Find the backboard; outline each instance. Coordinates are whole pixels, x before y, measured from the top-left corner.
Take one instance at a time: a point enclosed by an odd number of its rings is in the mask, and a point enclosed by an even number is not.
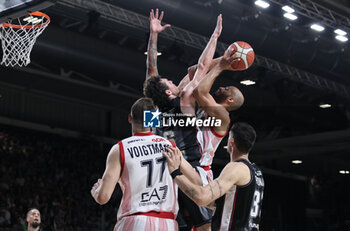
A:
[[[0,0],[0,23],[1,23],[17,18],[21,17],[28,14],[29,13],[41,10],[46,8],[52,5],[57,1],[55,0]]]

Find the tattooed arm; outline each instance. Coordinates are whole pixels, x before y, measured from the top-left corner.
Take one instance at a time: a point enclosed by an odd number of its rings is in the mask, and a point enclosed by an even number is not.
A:
[[[193,184],[185,175],[179,175],[175,177],[175,181],[181,190],[199,206],[205,206],[209,204],[226,193],[233,185],[244,185],[250,182],[250,171],[248,167],[244,164],[240,162],[229,162],[222,171],[219,177],[212,181],[208,185],[204,186],[205,187]],[[173,172],[180,162],[180,154],[178,149],[170,148],[169,147],[168,152],[170,154],[164,153],[162,154],[167,158],[169,173]]]
[[[154,13],[153,8],[150,13],[150,36],[148,44],[146,66],[147,66],[146,79],[150,77],[160,75],[158,74],[157,61],[157,46],[158,34],[171,25],[168,24],[162,26],[161,23],[164,14],[163,10],[160,15],[159,17],[159,11],[157,8],[155,14]]]

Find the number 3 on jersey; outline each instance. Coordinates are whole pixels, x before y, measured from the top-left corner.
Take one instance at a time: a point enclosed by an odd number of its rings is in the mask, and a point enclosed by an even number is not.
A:
[[[260,208],[260,202],[262,198],[262,196],[259,191],[255,191],[254,196],[253,205],[251,211],[251,217],[255,218],[259,214]]]
[[[150,159],[146,160],[140,161],[141,167],[146,167],[147,169],[147,178],[146,186],[147,188],[152,187],[153,171],[153,159]],[[166,166],[166,158],[164,157],[158,157],[160,158],[156,158],[155,161],[157,166],[157,168],[159,164],[161,169],[159,182],[162,182],[163,176],[164,171]]]

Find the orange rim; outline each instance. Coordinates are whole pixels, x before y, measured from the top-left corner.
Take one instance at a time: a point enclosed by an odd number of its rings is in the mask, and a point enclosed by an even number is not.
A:
[[[40,28],[46,26],[50,21],[50,17],[44,13],[38,11],[36,12],[30,13],[29,15],[41,17],[44,17],[48,20],[44,23],[43,23],[33,26],[27,26],[12,24],[7,23],[3,23],[3,27],[6,28],[13,27],[11,28],[20,29],[25,29]]]

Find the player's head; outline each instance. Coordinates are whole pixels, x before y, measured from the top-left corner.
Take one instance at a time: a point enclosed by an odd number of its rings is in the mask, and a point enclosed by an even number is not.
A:
[[[232,111],[237,109],[241,107],[243,105],[244,101],[244,97],[240,90],[237,88],[233,86],[228,86],[226,87],[221,87],[215,92],[214,97],[214,98],[218,104],[220,104],[224,105],[227,109],[228,111]]]
[[[142,127],[143,121],[143,111],[146,110],[154,110],[156,109],[153,103],[152,99],[143,97],[143,98],[138,99],[132,106],[131,108],[131,112],[129,118],[129,122],[136,125],[141,125]]]
[[[29,209],[26,215],[26,222],[28,223],[28,227],[36,228],[40,226],[41,224],[41,216],[40,211],[36,208],[33,208]]]
[[[250,152],[255,142],[256,138],[256,133],[253,127],[250,125],[246,123],[240,122],[236,122],[238,123],[233,124],[230,130],[228,141],[228,147],[227,149],[230,154],[234,153],[234,152],[238,154],[238,155],[247,154]]]
[[[144,84],[144,87],[143,91],[145,96],[150,98],[153,100],[154,104],[160,107],[167,105],[171,98],[174,97],[178,96],[179,92],[178,88],[172,81],[165,78],[163,78],[159,76],[154,76],[156,77],[151,77],[146,80]]]

